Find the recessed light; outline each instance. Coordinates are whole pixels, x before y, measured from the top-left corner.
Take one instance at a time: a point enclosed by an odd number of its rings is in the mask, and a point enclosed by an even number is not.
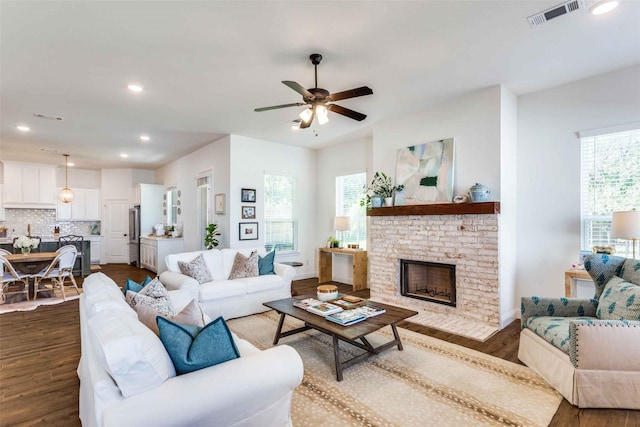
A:
[[[595,4],[590,8],[590,12],[594,15],[600,15],[605,14],[615,9],[618,5],[618,1],[604,0],[606,1],[600,1]]]
[[[140,140],[145,141],[149,141],[150,139],[151,138],[147,135],[141,135],[140,138]]]
[[[129,157],[127,156],[129,155],[125,153],[121,153],[120,156],[120,157],[125,158]]]
[[[136,84],[130,84],[126,87],[128,87],[128,89],[134,92],[142,92],[144,88],[142,85]]]
[[[16,128],[21,131],[25,132],[30,131],[30,128],[27,126],[21,125],[17,125]]]

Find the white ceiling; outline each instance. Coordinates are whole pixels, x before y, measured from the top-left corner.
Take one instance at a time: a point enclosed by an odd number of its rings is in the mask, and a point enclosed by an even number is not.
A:
[[[372,124],[472,90],[502,84],[519,95],[640,63],[640,1],[623,1],[611,14],[596,17],[584,10],[563,16],[531,29],[526,17],[556,5],[561,1],[377,1],[373,2],[275,1],[0,1],[0,90],[1,100],[0,159],[64,164],[63,153],[69,153],[76,167],[89,169],[128,167],[154,169],[229,133],[312,148],[316,148],[371,134]],[[324,58],[318,70],[318,85],[334,93],[368,84],[375,91],[373,95],[337,102],[343,106],[369,115],[360,123],[330,112],[330,123],[295,132],[289,128],[302,106],[257,113],[253,108],[301,101],[301,96],[282,84],[281,80],[294,80],[306,87],[313,87],[313,68],[307,57],[318,51]],[[125,88],[132,81],[144,85],[146,91],[136,95]],[[34,118],[33,113],[64,117],[63,123]],[[17,124],[26,124],[33,130],[24,134],[15,129]],[[147,144],[138,139],[142,133],[152,136]],[[128,160],[120,158],[121,151],[129,154]],[[594,0],[584,0],[588,9]]]

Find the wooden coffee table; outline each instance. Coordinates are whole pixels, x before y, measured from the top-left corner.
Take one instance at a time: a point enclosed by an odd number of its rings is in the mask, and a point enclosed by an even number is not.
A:
[[[319,331],[329,335],[333,338],[334,356],[337,382],[343,380],[343,369],[393,347],[397,346],[399,351],[403,350],[401,340],[396,327],[396,323],[417,314],[418,312],[376,302],[372,304],[384,308],[386,312],[349,326],[343,326],[327,320],[323,317],[294,306],[293,302],[300,299],[310,298],[314,296],[308,295],[295,298],[289,298],[263,303],[268,307],[273,309],[280,314],[280,318],[273,344],[277,344],[281,338],[311,329]],[[366,336],[386,326],[390,326],[394,336],[393,340],[374,348],[366,338]],[[339,346],[341,340],[366,351],[364,353],[345,361],[340,361]],[[282,332],[284,321],[286,314],[306,323],[302,327]]]

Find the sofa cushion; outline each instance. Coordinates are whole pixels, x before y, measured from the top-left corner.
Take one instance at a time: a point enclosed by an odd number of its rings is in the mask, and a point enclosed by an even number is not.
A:
[[[264,276],[259,276],[248,278],[233,280],[236,281],[241,281],[246,284],[246,292],[249,294],[275,289],[283,287],[283,281],[281,277],[276,275],[262,275]]]
[[[254,277],[259,275],[258,270],[258,254],[254,250],[248,257],[239,252],[235,256],[231,271],[228,278],[230,280],[249,277]]]
[[[157,324],[156,317],[160,316],[166,318],[171,321],[187,325],[203,327],[205,326],[204,315],[199,305],[195,299],[192,299],[183,309],[174,316],[170,316],[156,311],[151,307],[147,305],[140,305],[136,306],[137,315],[139,320],[157,335],[159,335],[159,330]]]
[[[117,284],[109,277],[103,273],[99,272],[90,274],[84,281],[82,286],[84,295],[90,296],[95,293],[106,294],[110,295],[113,298],[123,298],[123,294]]]
[[[596,315],[599,319],[612,320],[640,320],[640,286],[628,282],[617,276],[613,276],[607,283],[600,297]]]
[[[178,265],[180,270],[182,274],[192,277],[197,280],[199,284],[205,283],[211,281],[212,279],[209,269],[208,269],[202,254],[200,254],[193,260],[189,262],[178,261]]]
[[[241,280],[219,280],[200,285],[199,292],[199,301],[207,301],[217,299],[230,297],[239,295],[243,295],[247,293],[247,284]]]
[[[258,256],[258,261],[259,275],[275,275],[274,267],[274,263],[275,251],[271,251],[263,257]]]
[[[171,302],[168,298],[154,298],[130,291],[128,291],[126,297],[127,303],[137,312],[139,306],[144,305],[154,310],[155,312],[169,316],[175,315],[176,311]]]
[[[133,280],[129,278],[127,280],[125,286],[123,290],[123,294],[127,295],[126,294],[127,291],[131,291],[137,293],[141,291],[144,287],[152,281],[151,277],[147,275],[144,280],[140,283],[138,283]]]
[[[202,328],[172,322],[162,317],[157,317],[157,321],[160,332],[160,337],[174,365],[177,375],[183,374],[201,369],[241,357],[224,319],[220,317]]]
[[[169,378],[175,376],[175,370],[173,364],[160,339],[149,329],[135,318],[124,316],[116,312],[105,312],[97,315],[88,320],[89,331],[96,338],[105,367],[118,386],[123,396],[128,397],[151,389],[159,385]]]
[[[537,317],[531,317],[527,319],[527,328],[531,330],[546,341],[564,352],[564,353],[569,354],[570,342],[569,323],[574,320],[579,320],[594,319],[589,317],[562,317],[541,316]]]
[[[623,263],[619,276],[626,281],[640,286],[640,260],[634,259],[626,259]]]

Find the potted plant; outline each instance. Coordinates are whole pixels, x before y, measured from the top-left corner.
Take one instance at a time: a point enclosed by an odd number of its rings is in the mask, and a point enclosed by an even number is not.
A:
[[[215,237],[222,235],[218,230],[217,224],[213,223],[205,227],[206,233],[204,242],[206,249],[212,249],[218,246],[220,242]]]
[[[369,185],[365,186],[365,197],[360,202],[360,206],[366,206],[368,210],[372,207],[378,207],[382,206],[382,200],[385,200],[385,204],[388,206],[392,206],[392,200],[393,196],[396,191],[401,191],[404,189],[404,185],[400,185],[394,186],[391,177],[382,172],[376,172],[374,175],[372,180]]]

